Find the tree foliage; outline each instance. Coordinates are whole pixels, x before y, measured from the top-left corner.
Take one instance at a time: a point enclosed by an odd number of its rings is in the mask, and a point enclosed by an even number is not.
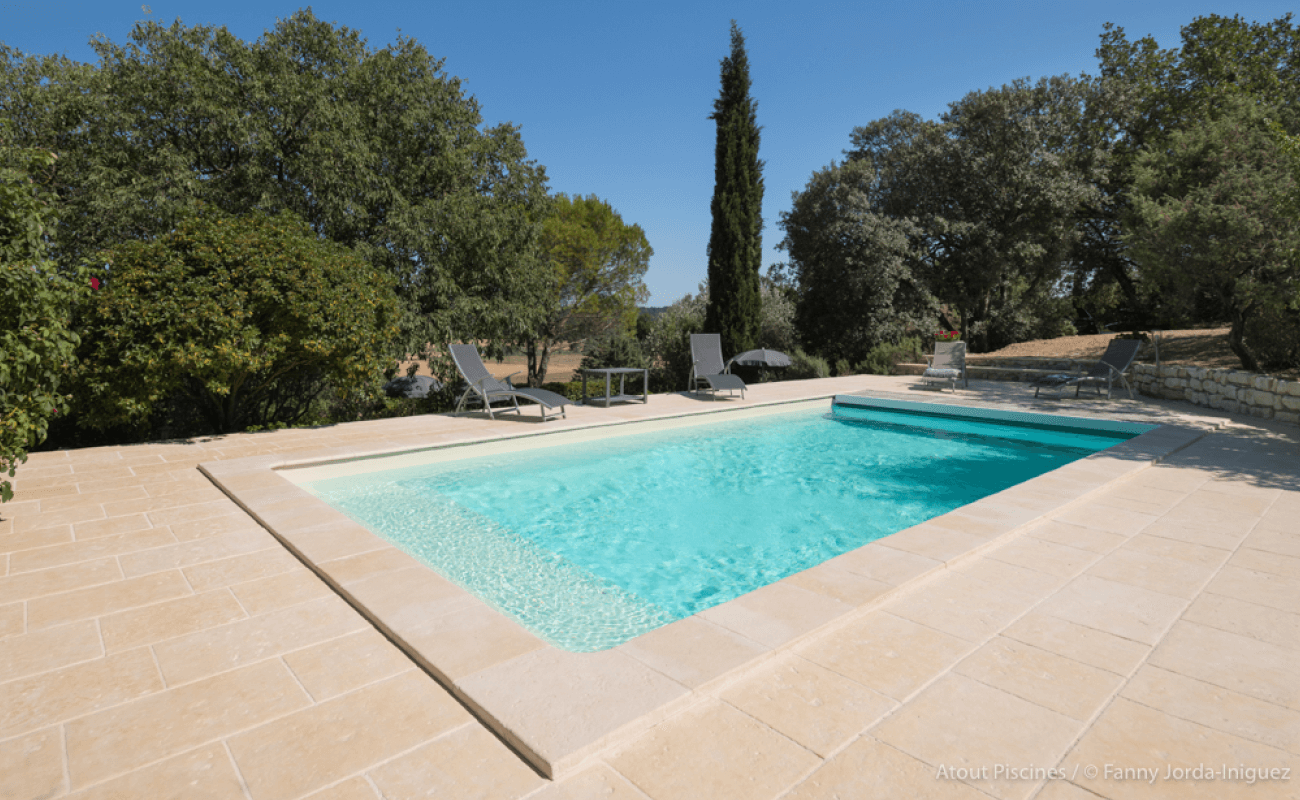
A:
[[[737,353],[754,348],[760,329],[761,297],[759,275],[762,257],[761,236],[762,232],[763,162],[758,158],[761,130],[756,121],[756,102],[750,96],[749,66],[742,33],[732,20],[730,55],[721,62],[721,89],[710,118],[716,121],[715,186],[711,204],[712,224],[708,249],[708,281],[710,288],[705,327],[720,334],[724,353]]]
[[[52,252],[59,263],[72,263],[107,246],[164,235],[176,225],[189,201],[199,199],[227,214],[291,211],[324,237],[353,249],[373,266],[389,273],[406,300],[403,323],[409,347],[464,338],[518,340],[536,323],[547,278],[538,258],[538,239],[547,204],[544,169],[529,161],[518,129],[508,124],[484,127],[478,105],[420,44],[406,37],[380,50],[371,49],[358,32],[322,21],[305,9],[280,21],[255,42],[244,42],[221,26],[139,23],[123,46],[101,37],[91,40],[99,64],[79,64],[60,57],[25,56],[7,47],[0,54],[0,108],[22,143],[59,152],[54,184],[64,208],[53,234]]]
[[[258,211],[235,219],[201,206],[179,221],[174,231],[151,240],[125,242],[98,254],[109,275],[87,308],[83,322],[79,387],[80,411],[87,424],[100,427],[143,422],[163,403],[178,393],[201,410],[214,432],[240,431],[249,425],[297,421],[326,384],[377,389],[383,373],[392,369],[399,308],[391,279],[346,247],[323,239],[286,211],[273,216]]]
[[[556,341],[606,332],[613,328],[623,331],[636,325],[637,304],[647,301],[649,293],[642,280],[653,252],[640,225],[627,225],[611,206],[594,195],[574,198],[559,193],[554,199],[552,210],[543,223],[542,246],[546,263],[552,270],[550,288],[545,297],[542,318],[525,342],[528,359],[528,378],[530,386],[540,386],[545,380],[551,348]]]
[[[56,159],[52,152],[14,148],[0,141],[0,475],[14,477],[17,465],[27,460],[27,451],[45,439],[51,417],[67,409],[66,382],[78,340],[70,328],[73,303],[89,288],[80,269],[61,270],[44,258],[46,237],[55,218],[55,199],[44,183]],[[0,503],[13,498],[12,483],[0,477]]]

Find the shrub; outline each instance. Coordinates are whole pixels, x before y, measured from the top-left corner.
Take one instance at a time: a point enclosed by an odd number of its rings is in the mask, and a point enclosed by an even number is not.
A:
[[[853,374],[855,374],[850,362],[846,359],[838,359],[834,366],[834,374],[837,376],[843,376]]]
[[[855,371],[862,374],[870,374],[887,375],[892,374],[894,366],[900,363],[916,363],[924,360],[921,348],[921,341],[919,337],[905,337],[898,342],[878,344],[869,351],[864,359],[856,366]]]
[[[646,368],[646,360],[641,343],[633,336],[621,330],[617,330],[589,341],[580,365],[580,369],[621,368]]]
[[[689,339],[689,334],[703,331],[704,307],[707,297],[704,292],[697,296],[688,295],[667,308],[655,321],[645,343],[645,351],[651,366],[651,392],[671,392],[686,389],[692,363]]]
[[[825,378],[830,376],[830,367],[825,359],[807,354],[800,348],[796,348],[789,354],[792,364],[785,370],[784,379],[791,380]]]

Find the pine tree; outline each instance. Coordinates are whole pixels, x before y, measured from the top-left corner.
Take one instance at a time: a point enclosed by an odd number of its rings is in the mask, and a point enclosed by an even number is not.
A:
[[[712,226],[708,252],[709,303],[706,312],[706,331],[720,333],[724,355],[730,356],[755,347],[760,329],[761,309],[760,281],[763,183],[761,173],[763,162],[758,159],[760,128],[756,123],[756,102],[750,96],[749,66],[742,33],[733,19],[731,29],[731,53],[721,64],[721,91],[710,118],[717,121],[715,160],[715,189],[711,205]]]

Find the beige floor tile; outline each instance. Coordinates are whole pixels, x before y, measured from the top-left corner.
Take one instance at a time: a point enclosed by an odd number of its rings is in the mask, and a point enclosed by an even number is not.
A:
[[[72,542],[73,538],[72,528],[69,524],[20,533],[0,533],[0,552],[10,553],[36,549]]]
[[[945,527],[933,520],[891,535],[882,540],[882,545],[944,563],[957,559],[985,546],[990,538],[984,533],[971,533]]]
[[[77,494],[61,496],[58,503],[61,508],[72,508],[85,505],[100,506],[123,500],[143,498],[148,496],[143,486],[130,486],[111,489],[82,488]]]
[[[140,648],[34,676],[0,684],[0,738],[20,734],[135,699],[162,689],[163,685],[152,657],[146,648]]]
[[[1046,782],[1042,790],[1034,796],[1034,800],[1097,800],[1101,796],[1072,783],[1067,779],[1057,779]]]
[[[386,548],[390,545],[365,528],[354,523],[345,523],[336,525],[320,526],[302,531],[294,530],[290,538],[294,548],[312,562],[317,564],[348,557]]]
[[[1062,523],[1072,524],[1091,529],[1126,536],[1134,535],[1158,518],[1154,515],[1114,508],[1110,508],[1102,513],[1084,504],[1067,510],[1055,516],[1056,520]]]
[[[32,630],[95,617],[191,595],[191,590],[178,569],[54,595],[50,595],[33,599],[28,602],[28,625]]]
[[[1227,688],[1272,703],[1300,711],[1300,659],[1295,658],[1295,652],[1252,638],[1194,623],[1180,621],[1170,631],[1148,660],[1151,665]]]
[[[892,585],[900,585],[944,566],[942,561],[910,553],[877,542],[866,545],[825,562],[825,564]]]
[[[1043,596],[1049,595],[1065,584],[1068,579],[985,557],[979,557],[951,569],[954,572],[994,586],[1003,587],[1032,595]]]
[[[411,671],[351,692],[229,738],[228,744],[253,800],[277,800],[295,798],[376,765],[455,728],[474,723],[468,713],[448,693],[420,671]]]
[[[211,561],[184,568],[183,573],[196,592],[201,592],[285,573],[305,569],[297,558],[277,543],[271,548],[215,561]]]
[[[778,581],[723,604],[703,611],[698,615],[703,619],[728,629],[769,647],[777,647],[808,633],[852,611],[855,607],[826,596]]]
[[[706,797],[716,800],[759,800],[776,797],[801,779],[820,763],[817,756],[727,704],[712,700],[673,718],[607,759],[615,769],[655,800],[693,800]]]
[[[128,798],[183,798],[187,800],[242,800],[246,799],[240,779],[224,747],[218,742],[150,765],[75,793],[69,800],[124,800]]]
[[[794,648],[799,655],[895,700],[903,700],[923,685],[949,669],[974,648],[970,642],[890,614],[877,612],[823,639]]]
[[[329,597],[202,631],[156,644],[154,648],[161,670],[170,685],[188,683],[237,666],[276,656],[369,627],[368,623],[339,597]]]
[[[0,606],[0,640],[13,636],[20,635],[26,631],[25,618],[25,603],[12,603]]]
[[[143,552],[124,555],[119,558],[124,575],[130,577],[212,561],[268,548],[279,543],[265,530],[252,528],[158,548]]]
[[[1094,766],[1098,774],[1090,779],[1082,769],[1072,781],[1101,796],[1115,800],[1231,800],[1235,798],[1297,798],[1295,779],[1297,758],[1279,750],[1186,721],[1119,697],[1086,733],[1062,764],[1066,768]],[[1247,784],[1243,781],[1173,780],[1164,777],[1171,767],[1186,769],[1204,765],[1217,767],[1243,765],[1268,768],[1290,768],[1291,781]],[[1155,780],[1135,776],[1125,779],[1114,771],[1140,768],[1157,771]]]
[[[0,554],[0,577],[6,577],[9,573],[10,556],[7,554]]]
[[[80,662],[100,657],[105,653],[95,621],[85,621],[11,637],[0,646],[0,681],[8,681],[58,669]]]
[[[784,655],[755,674],[721,692],[719,697],[823,757],[837,750],[898,705],[895,701],[795,655]]]
[[[394,630],[409,630],[418,629],[427,622],[478,601],[469,593],[426,567],[420,566],[366,578],[344,587],[348,595]]]
[[[384,800],[366,778],[359,776],[355,776],[318,792],[309,795],[303,800]]]
[[[1153,644],[1157,642],[1165,630],[1179,615],[1186,604],[1185,600],[1138,587],[1085,574],[1077,578],[1053,596],[1039,605],[1035,611],[1142,643]]]
[[[66,726],[69,773],[73,788],[78,789],[138,768],[309,706],[311,701],[282,662],[270,661],[217,675],[201,682],[173,688],[73,721]]]
[[[1033,612],[1019,619],[1003,631],[1002,635],[1073,660],[1120,675],[1129,675],[1152,650],[1150,646],[1056,617]]]
[[[12,573],[19,573],[51,568],[67,564],[86,561],[174,544],[176,540],[167,528],[106,536],[100,538],[55,545],[38,549],[24,551],[13,554]]]
[[[1097,553],[1035,538],[1025,535],[985,553],[985,557],[1060,577],[1069,578],[1079,574],[1099,557]]]
[[[1008,586],[991,584],[954,572],[889,604],[888,612],[954,636],[976,642],[985,640],[1038,603],[1037,597]]]
[[[233,585],[230,589],[250,615],[257,615],[328,596],[335,596],[335,591],[310,570],[296,570],[275,576]]]
[[[1151,555],[1204,566],[1219,567],[1228,559],[1228,554],[1221,549],[1144,534],[1138,534],[1127,541],[1121,549],[1145,553]]]
[[[220,589],[107,615],[98,620],[107,652],[116,652],[144,645],[152,644],[243,619],[248,616],[228,590]]]
[[[1123,689],[1122,696],[1180,718],[1227,733],[1291,752],[1300,755],[1300,712],[1146,664]]]
[[[1244,515],[1233,511],[1203,507],[1190,507],[1185,504],[1181,504],[1160,517],[1160,522],[1166,524],[1171,523],[1194,529],[1213,529],[1221,533],[1243,538],[1259,521],[1259,517],[1252,515]]]
[[[266,530],[241,508],[233,507],[232,513],[189,522],[178,522],[168,526],[180,542],[194,541],[227,533],[236,533]]]
[[[1293,579],[1300,580],[1300,557],[1287,556],[1277,553],[1258,550],[1244,546],[1231,556],[1230,564],[1240,568],[1260,572],[1265,572]]]
[[[65,779],[62,730],[55,727],[0,742],[0,796],[9,800],[42,800],[62,795],[65,789]]]
[[[569,653],[549,646],[481,671],[456,682],[457,690],[476,704],[491,710],[511,744],[526,753],[532,753],[551,766],[554,775],[572,767],[611,736],[631,735],[661,720],[689,695],[687,688],[617,650],[588,653]]]
[[[419,561],[393,546],[358,555],[319,564],[321,569],[339,584],[346,584],[385,573],[419,566]]]
[[[563,779],[547,787],[540,792],[531,796],[528,800],[589,800],[593,798],[602,798],[606,800],[645,800],[646,795],[631,785],[627,780],[604,764],[598,764],[571,777]]]
[[[1224,567],[1205,589],[1207,593],[1226,596],[1290,613],[1300,613],[1300,580],[1270,573],[1243,569],[1230,564]]]
[[[637,637],[615,648],[684,685],[695,690],[732,671],[763,657],[770,652],[769,648],[695,616],[691,616],[674,622]]]
[[[989,796],[957,780],[938,777],[936,768],[871,737],[862,737],[822,765],[788,795],[784,800],[892,800],[897,797],[913,800],[986,800]]]
[[[1234,550],[1246,536],[1245,531],[1227,531],[1211,525],[1201,526],[1194,526],[1185,521],[1177,521],[1162,517],[1159,521],[1153,523],[1143,530],[1144,534],[1211,547],[1227,550]]]
[[[1115,674],[1009,638],[998,636],[956,666],[956,672],[1077,720],[1089,720],[1123,683],[1123,679]]]
[[[991,772],[999,763],[1019,768],[1054,764],[1083,728],[1083,723],[964,676],[950,674],[945,676],[874,729],[870,735],[931,765],[964,768],[987,767]],[[1024,798],[1036,787],[1036,782],[999,778],[967,780],[973,786],[1001,798]]]
[[[890,584],[863,576],[838,568],[823,564],[787,577],[783,582],[834,599],[851,606],[863,605],[879,599],[896,588]]]
[[[1111,532],[1055,520],[1050,520],[1028,530],[1027,535],[1033,538],[1096,553],[1106,553],[1128,540],[1129,535]]]
[[[1300,650],[1300,615],[1290,613],[1225,596],[1205,593],[1199,596],[1183,615],[1183,619],[1256,639],[1293,650]]]
[[[415,800],[419,798],[442,797],[487,800],[522,796],[543,786],[547,781],[480,724],[467,724],[392,761],[370,770],[368,776],[380,790],[385,800]]]
[[[1088,569],[1086,574],[1189,600],[1199,593],[1204,585],[1217,570],[1217,565],[1199,564],[1131,549],[1126,546],[1106,555]]]
[[[1283,530],[1271,530],[1261,526],[1253,530],[1242,543],[1242,548],[1249,548],[1284,555],[1295,558],[1300,558],[1300,533],[1288,533]],[[1288,529],[1294,531],[1300,524],[1295,520],[1291,520],[1288,524]]]
[[[414,668],[415,664],[398,648],[373,629],[363,630],[285,654],[283,658],[302,684],[317,702],[322,701]]]
[[[452,612],[426,620],[421,624],[409,627],[389,626],[393,633],[420,654],[442,680],[453,682],[492,666],[546,647],[546,643],[510,618],[474,598]]]
[[[72,527],[76,540],[81,541],[151,529],[152,525],[148,519],[143,513],[128,515],[76,523]]]
[[[24,515],[15,517],[13,529],[15,533],[25,533],[41,529],[71,525],[82,522],[105,518],[105,513],[100,505],[85,505]]]
[[[1227,487],[1213,481],[1190,495],[1175,508],[1179,510],[1204,509],[1219,513],[1225,512],[1237,515],[1260,517],[1273,502],[1276,490],[1263,494],[1239,494],[1229,491],[1221,491]]]

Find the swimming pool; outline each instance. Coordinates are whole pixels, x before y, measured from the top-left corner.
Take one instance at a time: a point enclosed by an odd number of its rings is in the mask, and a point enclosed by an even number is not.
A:
[[[303,487],[558,647],[577,652],[604,650],[674,620],[683,618],[1137,435],[1151,426],[1101,423],[1040,415],[987,414],[941,406],[839,403],[829,415],[825,408],[603,439],[313,481]]]

